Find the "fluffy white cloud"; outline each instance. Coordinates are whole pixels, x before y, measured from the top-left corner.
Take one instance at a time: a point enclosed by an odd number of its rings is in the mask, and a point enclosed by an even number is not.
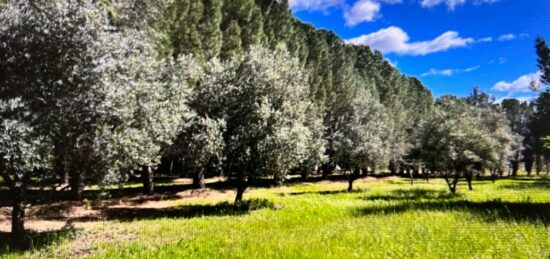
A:
[[[515,39],[518,37],[514,34],[506,34],[499,36],[498,40],[501,41],[510,41]]]
[[[290,0],[290,5],[292,9],[298,11],[302,10],[317,11],[327,10],[328,9],[341,6],[345,4],[347,2],[344,0]]]
[[[471,72],[476,70],[480,68],[480,66],[473,66],[475,67],[471,67],[463,69],[450,69],[438,70],[433,68],[426,72],[421,75],[422,77],[431,76],[437,76],[435,75],[442,76],[452,76],[456,74],[463,73]]]
[[[379,15],[381,7],[380,3],[375,1],[369,0],[358,0],[351,8],[347,7],[344,13],[344,18],[347,26],[353,26],[365,22],[370,22],[375,20]]]
[[[434,39],[429,41],[409,42],[410,38],[408,34],[399,27],[392,26],[372,33],[347,40],[346,43],[357,45],[368,45],[372,48],[380,51],[383,53],[395,53],[403,55],[409,55],[418,56],[432,53],[445,51],[454,48],[465,47],[475,42],[475,40],[471,38],[461,38],[457,32],[451,31],[446,32]]]
[[[456,6],[462,5],[465,4],[465,0],[422,0],[421,2],[421,6],[426,8],[430,8],[438,5],[443,4],[447,5],[448,9],[453,10],[457,7]]]
[[[449,10],[454,10],[459,6],[466,4],[468,1],[474,4],[474,5],[489,4],[495,3],[499,1],[500,0],[467,0],[469,1],[463,0],[421,0],[420,3],[422,7],[427,8],[431,8],[442,4],[446,5]]]
[[[324,11],[332,8],[341,9],[347,26],[354,26],[361,23],[374,21],[380,16],[381,4],[398,4],[402,3],[402,0],[357,0],[351,5],[348,4],[349,1],[343,0],[290,0],[290,6],[295,11]]]
[[[508,92],[527,92],[531,91],[530,87],[533,82],[537,83],[538,81],[539,83],[541,75],[540,71],[535,73],[528,74],[520,77],[514,81],[512,82],[501,81],[495,84],[492,88],[493,91]]]

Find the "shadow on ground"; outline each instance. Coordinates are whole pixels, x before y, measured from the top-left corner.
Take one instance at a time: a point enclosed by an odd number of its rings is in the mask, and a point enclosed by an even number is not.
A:
[[[426,211],[449,212],[456,211],[463,212],[467,212],[481,217],[488,222],[495,222],[500,220],[511,221],[520,221],[536,223],[541,223],[546,225],[550,224],[550,203],[513,202],[502,201],[497,199],[493,200],[476,202],[466,200],[461,197],[443,193],[443,191],[437,191],[416,189],[418,190],[397,190],[388,195],[361,197],[367,201],[374,201],[378,200],[389,201],[396,201],[385,204],[376,204],[364,207],[359,209],[355,212],[357,216],[364,216],[376,214],[397,214],[409,211]]]
[[[503,186],[499,186],[499,188],[506,189],[517,190],[538,189],[544,189],[550,191],[550,181],[544,181],[541,180],[537,181],[528,181],[516,183],[501,185]]]
[[[318,191],[313,191],[293,192],[288,192],[280,193],[277,195],[282,196],[293,196],[312,195],[327,195],[348,194],[353,194],[362,193],[366,191],[362,189],[356,189],[352,191],[348,191],[344,189],[340,190],[336,190]]]
[[[137,197],[142,194],[142,186],[136,187],[126,187],[117,189],[101,190],[85,190],[82,197],[87,200],[108,199],[119,199]],[[193,190],[192,184],[188,183],[173,183],[176,178],[164,177],[160,176],[155,178],[155,192],[160,199],[177,199],[176,193]],[[27,191],[27,202],[37,205],[61,201],[67,201],[71,200],[69,191],[60,191],[32,189]],[[324,181],[346,181],[346,175],[331,175],[326,178],[319,176],[311,176],[306,180],[296,177],[290,179],[284,182],[284,185],[289,186],[305,183],[316,183]],[[207,183],[205,188],[223,191],[234,190],[237,185],[235,181],[231,180],[222,181]],[[262,188],[266,188],[278,186],[273,179],[265,178],[257,179],[249,183],[249,187]],[[10,206],[10,192],[0,184],[0,207],[5,206]],[[371,175],[370,177],[382,178],[389,176],[388,174]],[[142,201],[150,201],[152,197],[148,197]],[[128,183],[140,183],[134,180]]]
[[[24,240],[19,240],[13,239],[10,233],[4,232],[0,232],[0,256],[5,253],[12,252],[22,252],[41,248],[61,242],[64,240],[72,239],[76,237],[81,231],[68,225],[68,226],[60,230],[47,231],[43,232],[28,232]]]
[[[410,190],[395,190],[388,194],[378,194],[361,197],[361,199],[368,201],[384,200],[385,201],[408,201],[431,200],[451,200],[460,198],[463,195],[459,194],[452,194],[448,191],[444,190],[437,190],[415,189]]]
[[[224,202],[212,205],[211,204],[199,205],[188,205],[165,208],[150,208],[128,207],[108,207],[101,210],[100,217],[88,217],[76,218],[72,220],[81,222],[99,219],[104,220],[116,220],[126,222],[147,219],[170,218],[190,218],[208,216],[238,216],[247,214],[252,211],[263,209],[277,209],[276,205],[270,201],[265,199],[250,199],[252,200],[243,201],[243,203],[240,207],[236,207],[232,204],[234,203]]]
[[[124,187],[124,188],[104,190],[85,190],[82,197],[86,200],[111,199],[119,199],[139,197],[142,196],[143,187]],[[61,201],[71,201],[70,193],[67,191],[30,190],[28,189],[26,201],[35,205],[46,204]],[[161,200],[176,199],[180,198],[175,194],[186,191],[193,190],[192,184],[174,184],[172,185],[159,185],[155,186],[155,195],[146,197],[141,200],[142,202],[153,201],[157,199]],[[231,181],[220,181],[206,184],[206,188],[220,190],[232,190],[236,185]],[[10,206],[10,192],[5,189],[0,189],[0,207],[5,206]],[[169,180],[162,180],[159,182],[155,179],[156,184],[166,182]],[[135,200],[136,204],[140,203],[139,199]]]

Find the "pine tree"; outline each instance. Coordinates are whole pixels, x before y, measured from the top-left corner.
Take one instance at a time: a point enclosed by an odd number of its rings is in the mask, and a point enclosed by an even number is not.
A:
[[[541,83],[548,85],[550,85],[550,49],[547,44],[544,38],[539,36],[536,40],[536,47],[538,59],[538,65],[541,72],[542,73],[541,78]]]
[[[201,24],[202,48],[204,55],[205,60],[209,60],[218,56],[221,50],[223,37],[221,29],[221,24],[223,20],[223,1],[217,0],[204,0],[204,11],[202,19],[200,23]]]
[[[238,58],[242,56],[243,52],[241,37],[241,29],[237,21],[232,20],[223,32],[223,45],[221,55],[222,60],[228,60],[232,58]]]

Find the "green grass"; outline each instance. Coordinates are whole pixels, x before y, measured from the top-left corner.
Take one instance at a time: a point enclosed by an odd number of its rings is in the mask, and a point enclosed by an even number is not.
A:
[[[344,192],[347,184],[297,184],[284,188],[251,190],[245,194],[245,198],[254,198],[249,211],[233,211],[228,203],[210,200],[198,200],[191,204],[174,201],[175,208],[165,212],[168,217],[163,217],[162,213],[151,211],[126,215],[118,220],[92,223],[91,229],[74,234],[32,251],[4,253],[3,257],[70,257],[76,255],[86,255],[95,258],[267,258],[400,258],[404,257],[425,258],[550,258],[550,182],[542,180],[501,180],[494,184],[489,181],[475,182],[474,191],[468,191],[465,185],[459,185],[459,195],[450,196],[443,181],[435,180],[428,183],[419,181],[412,186],[405,179],[356,184],[358,191],[350,193]]]

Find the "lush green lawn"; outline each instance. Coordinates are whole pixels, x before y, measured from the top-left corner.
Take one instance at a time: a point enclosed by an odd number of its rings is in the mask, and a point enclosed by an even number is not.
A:
[[[163,218],[162,214],[149,211],[131,216],[126,215],[119,220],[92,223],[90,228],[71,234],[71,239],[63,235],[57,242],[34,251],[22,253],[5,253],[6,257],[68,257],[76,255],[85,255],[100,258],[202,258],[206,257],[229,258],[241,257],[252,258],[265,257],[288,258],[347,258],[351,257],[366,258],[408,257],[425,258],[510,258],[550,258],[550,182],[539,180],[502,180],[494,184],[488,180],[475,182],[474,191],[468,191],[465,185],[459,186],[459,196],[450,196],[443,182],[438,180],[427,183],[420,181],[412,186],[405,180],[384,181],[357,183],[359,191],[351,193],[339,192],[347,187],[345,183],[299,184],[283,188],[251,190],[244,197],[258,199],[253,202],[258,209],[245,213],[230,212],[230,206],[208,199],[197,200],[191,204],[174,201],[175,208],[169,211],[170,218]]]

